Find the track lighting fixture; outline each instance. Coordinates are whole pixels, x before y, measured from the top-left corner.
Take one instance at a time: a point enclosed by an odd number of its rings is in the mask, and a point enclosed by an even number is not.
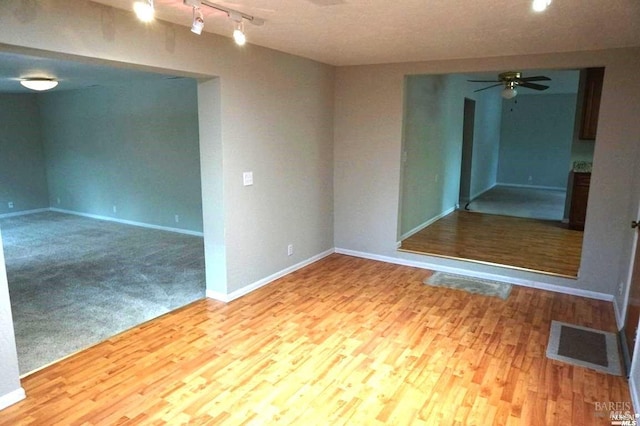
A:
[[[57,86],[59,82],[54,79],[48,78],[26,78],[20,80],[20,84],[25,87],[35,91],[44,91],[49,90]]]
[[[150,22],[154,20],[155,12],[154,7],[153,0],[141,0],[135,2],[133,6],[135,12],[138,18],[143,22]]]
[[[547,7],[551,4],[551,0],[533,0],[532,5],[533,10],[536,12],[542,12],[547,9]]]
[[[204,18],[202,13],[200,9],[194,6],[193,9],[193,18],[191,30],[194,34],[200,35],[204,27]]]
[[[246,43],[246,35],[244,27],[245,20],[255,26],[260,26],[264,24],[264,20],[218,4],[205,0],[183,0],[183,4],[192,8],[193,16],[191,30],[194,33],[200,35],[204,27],[204,16],[201,8],[204,6],[226,13],[233,23],[233,38],[236,43],[241,46]],[[153,20],[155,12],[153,0],[137,0],[133,6],[135,12],[139,19],[144,22],[149,22]]]

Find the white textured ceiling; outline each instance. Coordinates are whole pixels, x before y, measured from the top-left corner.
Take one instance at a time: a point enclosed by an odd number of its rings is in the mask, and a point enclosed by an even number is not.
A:
[[[542,14],[532,13],[529,0],[406,0],[393,3],[376,0],[239,0],[235,3],[221,1],[217,3],[266,20],[263,26],[246,25],[249,42],[336,65],[381,63],[569,51],[634,46],[640,46],[640,0],[554,0],[550,8]],[[0,53],[0,92],[29,92],[18,84],[18,79],[31,76],[56,77],[62,82],[54,91],[84,88],[97,85],[104,86],[127,84],[133,81],[168,78],[162,75],[4,53]],[[155,0],[158,19],[163,19],[183,26],[188,33],[192,18],[191,8],[184,5],[182,0]],[[227,15],[203,6],[206,21],[205,30],[229,36],[232,28]],[[572,86],[565,72],[553,76],[548,93],[564,92]],[[133,0],[92,0],[104,4],[131,11]],[[493,74],[486,74],[469,78],[494,78]],[[518,70],[528,75],[542,73],[537,71]]]
[[[236,0],[235,2],[221,1],[217,3],[266,20],[263,26],[246,25],[247,39],[252,43],[335,65],[350,65],[546,53],[640,46],[640,0],[554,0],[548,10],[542,13],[532,12],[530,0],[403,0],[399,1],[365,0]],[[160,19],[184,25],[187,32],[191,23],[191,8],[183,4],[183,0],[155,0],[156,16]],[[229,36],[232,24],[223,13],[204,7],[205,31]],[[128,10],[132,9],[133,0],[93,0],[100,3]]]

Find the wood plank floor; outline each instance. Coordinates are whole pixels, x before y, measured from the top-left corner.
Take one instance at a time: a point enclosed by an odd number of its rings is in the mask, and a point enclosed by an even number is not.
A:
[[[507,301],[421,284],[430,271],[337,255],[332,255],[229,304],[203,300],[135,328],[22,379],[28,398],[0,413],[1,425],[236,424],[475,425],[578,425],[609,424],[608,413],[597,411],[595,402],[630,402],[626,379],[547,359],[545,353],[551,319],[611,331],[616,331],[611,303],[515,286]]]
[[[583,232],[567,229],[565,225],[558,222],[461,211],[455,211],[403,241],[400,250],[423,254],[473,261],[574,278],[578,276],[582,248]]]

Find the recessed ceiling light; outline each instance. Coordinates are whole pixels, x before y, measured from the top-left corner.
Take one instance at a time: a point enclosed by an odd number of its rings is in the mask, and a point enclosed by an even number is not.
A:
[[[44,91],[49,90],[57,86],[59,82],[54,79],[48,78],[28,78],[24,79],[21,79],[20,82],[21,85],[32,90],[39,91]]]
[[[551,4],[551,0],[533,0],[532,7],[535,12],[542,12],[547,9],[547,7]]]

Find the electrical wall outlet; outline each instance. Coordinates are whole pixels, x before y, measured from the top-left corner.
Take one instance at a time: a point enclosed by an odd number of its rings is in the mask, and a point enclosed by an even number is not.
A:
[[[8,201],[8,207],[9,209],[13,209],[14,208],[14,204],[11,200],[9,203]]]
[[[179,215],[177,213],[174,218],[175,218],[175,222],[178,223],[179,223],[180,219]]]
[[[287,254],[288,256],[292,256],[293,254],[293,244],[289,244],[287,247]]]
[[[619,296],[623,296],[624,284],[622,281],[620,281],[618,287],[618,294]]]
[[[57,203],[58,204],[62,203],[61,202],[60,198],[59,197],[56,199]]]
[[[113,212],[113,213],[117,213],[117,206],[115,205],[114,204],[112,208]]]

